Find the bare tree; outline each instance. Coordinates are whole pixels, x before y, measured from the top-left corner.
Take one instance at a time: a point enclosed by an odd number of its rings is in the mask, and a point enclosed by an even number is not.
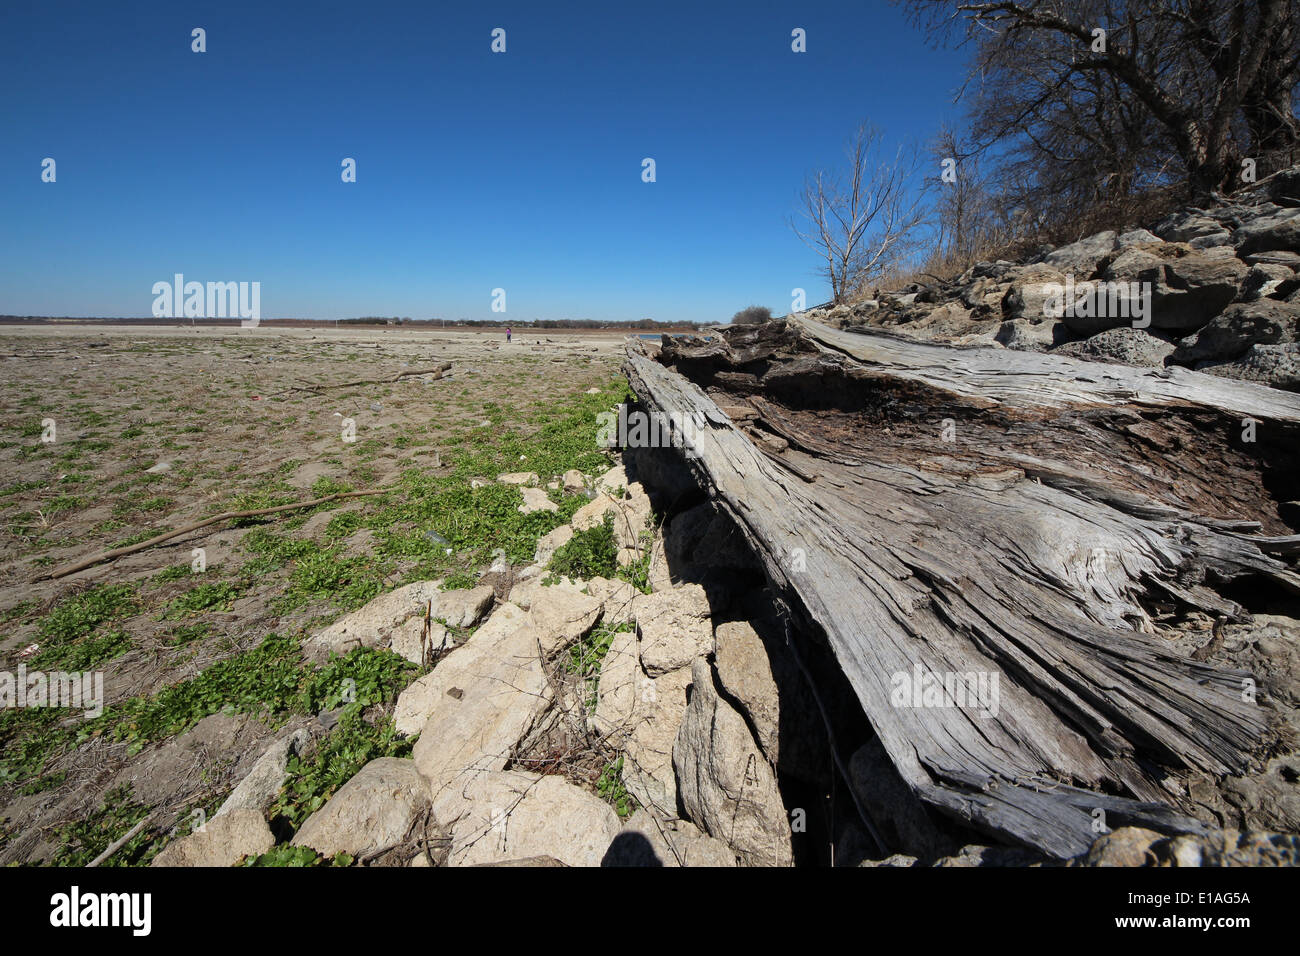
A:
[[[1192,187],[1201,193],[1223,188],[1232,181],[1244,156],[1257,159],[1262,173],[1294,160],[1300,136],[1292,98],[1300,70],[1300,5],[1293,0],[1035,0],[953,3],[948,0],[906,0],[907,6],[939,36],[959,26],[976,50],[971,74],[1003,93],[1006,123],[995,135],[1026,136],[1048,114],[1064,120],[1063,104],[1087,105],[1111,123],[1107,135],[1118,133],[1131,141],[1142,138],[1144,125],[1155,126]],[[1087,112],[1074,116],[1076,134],[1096,117]]]
[[[831,284],[833,301],[840,304],[895,266],[911,251],[914,235],[923,218],[915,176],[918,166],[916,149],[900,146],[892,155],[882,152],[880,131],[866,122],[857,129],[846,150],[848,164],[846,170],[818,171],[809,176],[800,194],[800,213],[806,224],[791,220],[793,232],[825,259],[824,273]]]
[[[991,190],[982,169],[980,150],[945,123],[930,143],[928,151],[934,173],[926,179],[927,186],[934,191],[934,244],[924,269],[931,274],[958,274],[991,249],[1005,242],[1014,232],[1007,219],[1008,208]]]

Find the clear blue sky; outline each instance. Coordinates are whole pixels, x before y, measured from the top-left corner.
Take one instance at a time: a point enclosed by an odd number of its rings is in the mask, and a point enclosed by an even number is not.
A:
[[[809,306],[830,297],[813,256],[786,226],[805,173],[838,160],[855,122],[868,117],[892,138],[925,138],[958,111],[950,99],[963,71],[958,53],[935,50],[884,0],[850,2],[600,3],[358,3],[126,2],[4,3],[0,20],[0,314],[148,316],[153,283],[183,271],[188,281],[261,281],[262,316],[334,318],[363,315],[491,318],[491,289],[506,288],[508,317],[720,321],[750,303],[788,311],[792,287],[806,287]],[[193,27],[207,29],[207,53],[190,52]],[[339,180],[344,156],[357,159],[357,183]],[[507,53],[489,51],[494,27],[507,30]],[[807,30],[807,54],[789,49],[794,27]],[[642,158],[656,159],[657,183],[641,182]],[[57,183],[40,182],[43,158],[57,161]]]

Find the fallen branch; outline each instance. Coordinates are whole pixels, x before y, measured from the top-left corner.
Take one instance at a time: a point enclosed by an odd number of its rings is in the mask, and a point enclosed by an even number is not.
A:
[[[445,362],[434,368],[402,371],[392,378],[384,379],[370,379],[334,384],[306,385],[291,387],[285,391],[319,391],[327,389],[345,388],[364,385],[385,384],[396,382],[405,377],[430,374],[435,376],[435,379],[440,379],[452,366],[452,362]]]
[[[303,502],[267,508],[223,513],[204,520],[156,536],[140,543],[109,550],[55,570],[47,574],[39,576],[34,580],[49,580],[61,578],[100,563],[147,549],[208,526],[230,520],[259,516],[312,507],[335,500],[383,494],[393,490],[391,487],[365,491],[337,493]]]
[[[1300,574],[1281,558],[1296,548],[1271,487],[1271,474],[1289,472],[1300,422],[1300,397],[1284,392],[1179,369],[1168,373],[1036,354],[944,347],[790,321],[664,341],[657,363],[632,346],[626,367],[633,390],[652,413],[694,421],[686,467],[749,542],[803,634],[822,635],[890,761],[916,796],[931,807],[985,833],[1065,859],[1088,850],[1098,809],[1113,821],[1169,832],[1200,832],[1191,804],[1162,782],[1180,773],[1225,775],[1245,772],[1270,745],[1269,714],[1241,691],[1248,674],[1185,658],[1153,634],[1152,609],[1170,605],[1236,621],[1247,613],[1222,589],[1236,580],[1300,592]],[[719,409],[746,403],[790,446],[762,452]],[[984,705],[974,690],[964,701],[920,687],[973,686],[985,680]],[[1236,438],[1245,418],[1256,418],[1260,440],[1244,445]]]
[[[138,834],[149,822],[153,815],[152,812],[139,821],[124,835],[112,843],[100,854],[87,864],[87,868],[97,867],[108,859]]]

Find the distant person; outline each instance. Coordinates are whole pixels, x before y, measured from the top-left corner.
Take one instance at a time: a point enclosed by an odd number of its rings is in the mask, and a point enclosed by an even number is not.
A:
[[[505,334],[508,345],[511,340],[512,331],[510,327],[505,328]]]

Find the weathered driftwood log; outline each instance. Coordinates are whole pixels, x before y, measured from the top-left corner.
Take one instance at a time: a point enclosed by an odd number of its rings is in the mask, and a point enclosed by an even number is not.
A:
[[[1183,813],[1175,776],[1182,769],[1220,775],[1242,772],[1269,737],[1267,712],[1254,701],[1250,674],[1222,671],[1176,654],[1152,630],[1156,615],[1182,608],[1233,618],[1244,612],[1222,589],[1244,579],[1300,593],[1300,577],[1281,558],[1298,546],[1277,508],[1294,494],[1300,396],[1181,370],[1160,373],[1030,353],[945,347],[780,321],[701,339],[667,339],[656,362],[631,346],[626,369],[638,398],[651,410],[697,420],[687,462],[752,543],[783,600],[825,636],[892,762],[921,800],[992,834],[1065,858],[1084,851],[1095,837],[1094,820],[1189,832],[1201,826]],[[757,445],[719,407],[741,408]]]

